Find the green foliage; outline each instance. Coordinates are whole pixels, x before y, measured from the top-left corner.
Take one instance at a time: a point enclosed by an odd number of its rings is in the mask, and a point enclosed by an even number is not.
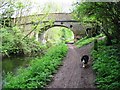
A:
[[[20,54],[29,55],[33,54],[31,55],[38,53],[36,54],[41,53],[39,54],[43,53],[44,46],[42,46],[39,42],[35,41],[35,38],[31,38],[28,36],[32,34],[30,33],[35,33],[42,32],[41,27],[45,27],[45,25],[40,25],[39,22],[40,22],[49,14],[45,14],[43,17],[39,18],[38,19],[37,15],[34,15],[34,18],[32,17],[29,19],[31,23],[33,19],[36,20],[32,22],[37,24],[33,24],[33,29],[32,26],[30,31],[29,33],[29,29],[26,35],[26,30],[23,30],[26,28],[19,29],[21,28],[20,23],[24,23],[24,24],[26,23],[28,19],[25,19],[29,17],[25,16],[27,17],[22,17],[23,12],[23,8],[24,9],[26,13],[28,12],[30,8],[29,9],[30,5],[30,2],[24,3],[23,3],[19,1],[10,0],[6,1],[3,1],[1,6],[0,7],[1,11],[2,10],[0,14],[0,33],[2,36],[2,46],[0,46],[0,52],[2,52],[2,55],[5,56],[9,56],[11,54]],[[51,25],[52,21],[50,21],[46,24]],[[14,15],[15,19],[12,18]],[[27,14],[25,14],[27,15],[29,14]]]
[[[94,51],[94,50],[92,51],[93,63],[93,69],[95,70],[97,78],[96,79],[96,83],[98,84],[97,87],[101,90],[118,90],[120,86],[120,67],[119,63],[120,64],[118,60],[119,60],[120,56],[119,57],[120,51],[117,47],[116,49],[116,45],[112,46],[105,46],[103,45],[104,41],[100,41],[102,42],[99,42],[99,47],[98,51]]]
[[[13,16],[16,17],[18,17],[18,14],[21,18],[22,13],[22,9],[25,8],[25,5],[21,2],[18,0],[19,1],[11,0],[6,0],[8,1],[5,0],[3,2],[2,0],[0,7],[1,11],[0,16],[0,23],[1,27],[4,27],[2,28],[7,27],[12,27],[16,24],[14,23],[13,22]]]
[[[16,74],[17,75],[14,75],[10,73],[8,73],[3,81],[4,81],[3,89],[4,88],[31,88],[41,88],[45,87],[46,84],[51,80],[52,76],[52,74],[56,72],[56,70],[61,63],[61,61],[66,54],[68,49],[66,45],[62,44],[63,45],[56,46],[49,48],[45,55],[41,58],[36,58],[36,59],[31,61],[30,64],[31,65],[27,68],[20,68]]]
[[[0,32],[2,36],[2,47],[0,47],[1,51],[4,57],[5,56],[7,55],[8,56],[11,54],[19,54],[30,55],[35,53],[38,52],[42,53],[42,48],[43,48],[39,43],[34,40],[34,37],[33,39],[31,38],[27,38],[23,40],[22,41],[23,35],[23,34],[17,26],[11,28],[10,27],[2,28],[0,30],[2,32]]]
[[[77,47],[81,47],[88,44],[92,42],[96,39],[103,36],[103,34],[101,34],[95,37],[90,37],[92,38],[85,37],[79,40],[75,43],[77,46]]]
[[[73,33],[70,29],[63,27],[55,27],[51,28],[45,32],[44,39],[46,40],[46,44],[48,44],[48,46],[54,45],[66,42],[73,42],[74,38],[74,34]]]
[[[73,9],[73,14],[76,20],[78,20],[88,25],[89,24],[91,24],[92,27],[93,24],[97,24],[103,28],[101,29],[106,36],[108,37],[109,41],[108,41],[110,45],[111,43],[111,39],[117,39],[119,42],[120,38],[120,35],[118,33],[120,29],[119,30],[120,24],[119,25],[120,17],[120,12],[119,5],[120,7],[120,2],[80,2],[77,6],[76,4],[74,11]],[[110,38],[111,35],[113,38]]]

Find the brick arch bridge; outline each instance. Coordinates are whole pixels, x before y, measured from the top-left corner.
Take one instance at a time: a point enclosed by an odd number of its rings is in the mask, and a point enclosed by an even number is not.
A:
[[[53,25],[44,27],[43,30],[44,28],[44,32],[41,34],[42,33],[38,34],[37,38],[38,36],[38,41],[44,41],[44,33],[49,29],[55,27],[64,27],[70,29],[74,35],[74,39],[75,37],[75,33],[71,28],[73,27],[71,25],[69,26],[64,25],[62,24],[63,25],[57,24],[54,23]]]
[[[85,30],[83,26],[82,26],[80,22],[73,19],[71,13],[51,13],[46,17],[45,18],[41,23],[40,21],[40,24],[49,22],[49,20],[53,20],[54,21],[52,26],[49,26],[49,25],[45,27],[41,28],[45,30],[44,31],[48,30],[49,28],[57,26],[64,27],[68,28],[73,31],[74,35],[75,38],[80,37],[85,34]],[[33,24],[31,20],[31,18],[34,18],[34,16],[27,16],[27,21],[26,23],[24,17],[22,17],[21,22],[19,22],[21,26],[22,29],[24,26],[24,30],[29,31],[32,29],[32,25],[30,24]],[[37,40],[40,38],[39,33],[34,33],[33,35],[35,36]],[[37,16],[37,17],[41,17],[41,19],[44,15],[45,14],[40,14],[38,15]],[[36,22],[39,22],[39,20],[36,20]]]

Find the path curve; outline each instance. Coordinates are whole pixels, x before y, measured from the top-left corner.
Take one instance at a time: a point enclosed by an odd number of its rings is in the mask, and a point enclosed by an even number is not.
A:
[[[80,48],[75,47],[73,44],[68,44],[69,49],[68,53],[63,62],[63,66],[61,66],[57,73],[58,74],[55,74],[53,79],[51,83],[46,87],[49,88],[96,88],[94,84],[95,76],[95,75],[92,69],[92,65],[91,67],[92,62],[91,57],[90,57],[89,66],[88,68],[82,68],[82,63],[80,61],[80,57],[81,59],[82,55],[86,54],[90,56],[90,55],[90,51],[93,45],[92,43],[90,44]]]

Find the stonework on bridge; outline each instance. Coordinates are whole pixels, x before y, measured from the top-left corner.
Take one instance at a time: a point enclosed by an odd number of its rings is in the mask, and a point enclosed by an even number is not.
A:
[[[71,13],[51,13],[45,16],[45,14],[41,14],[34,16],[30,16],[22,17],[20,21],[17,22],[20,24],[21,28],[23,28],[26,32],[30,32],[28,31],[32,30],[32,26],[33,22],[32,24],[33,20],[35,22],[39,22],[41,20],[40,24],[42,25],[42,23],[50,22],[48,21],[50,20],[54,22],[52,26],[47,27],[46,30],[50,29],[49,28],[57,26],[64,27],[71,29],[73,31],[75,38],[77,37],[81,37],[79,36],[84,35],[85,31],[83,25],[82,27],[81,23],[73,19]],[[38,37],[39,39],[39,33],[38,33],[35,35],[37,39]],[[42,20],[40,19],[43,18]],[[34,36],[34,33],[33,34]]]

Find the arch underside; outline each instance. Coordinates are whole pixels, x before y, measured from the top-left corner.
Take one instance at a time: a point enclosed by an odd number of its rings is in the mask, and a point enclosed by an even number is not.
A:
[[[74,39],[77,39],[75,38],[79,36],[81,39],[81,34],[82,36],[81,31],[84,31],[83,30],[82,24],[81,26],[80,24],[75,22],[76,23],[70,22],[61,22],[63,23],[59,22],[55,22],[51,25],[48,25],[42,28],[41,27],[42,33],[43,33],[49,29],[55,27],[64,27],[69,29],[73,32],[74,36]],[[42,36],[40,34],[40,32],[38,36]],[[83,33],[84,32],[82,32],[82,33]]]
[[[54,34],[57,34],[58,31],[59,29],[60,31],[64,29],[66,34],[64,34],[66,38],[66,35],[69,31],[71,34],[69,34],[67,35],[68,36],[68,35],[71,35],[65,39],[66,40],[66,42],[72,42],[73,44],[74,38],[75,38],[74,34],[72,30],[70,30],[70,28],[66,26],[63,25],[53,25],[47,28],[45,28],[45,31],[41,34],[41,36],[39,36],[39,40],[44,43],[47,41],[47,39],[49,37],[49,34],[50,33],[49,30],[54,30],[52,31],[53,33],[52,36],[50,36],[50,37],[53,37],[54,38]],[[58,37],[62,37],[63,38],[64,36],[63,35],[61,36],[61,34],[58,35]],[[72,38],[73,40],[71,41],[71,39],[70,38]],[[51,29],[51,28],[55,28],[55,29]],[[67,28],[65,29],[65,28]],[[40,37],[42,37],[40,38]],[[54,39],[54,40],[56,40]],[[61,27],[61,28],[60,28]],[[47,32],[48,31],[48,32]],[[51,35],[51,34],[50,34]],[[69,41],[70,40],[70,41]]]
[[[52,25],[52,26],[47,29],[49,29],[53,27],[58,27],[56,26],[60,27],[64,27],[72,30],[73,31],[70,27],[64,25],[60,25],[54,24],[56,25]]]
[[[73,31],[72,27],[69,27],[65,25],[61,25],[56,24],[52,25],[51,26],[49,25],[41,29],[45,29],[43,30],[46,31],[51,28],[59,26],[57,27],[64,27],[70,29],[75,35],[74,29]]]

